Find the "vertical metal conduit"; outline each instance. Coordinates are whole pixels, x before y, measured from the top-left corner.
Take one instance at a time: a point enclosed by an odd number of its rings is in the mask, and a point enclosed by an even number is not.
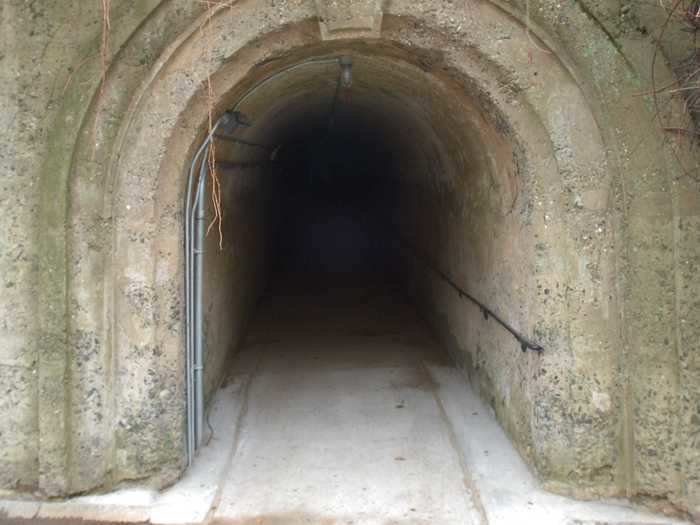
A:
[[[204,405],[203,370],[203,283],[205,220],[205,187],[208,164],[207,159],[209,147],[207,147],[201,163],[198,188],[195,199],[195,230],[193,254],[194,258],[194,351],[193,359],[194,405],[195,418],[194,423],[194,446],[195,450],[199,448],[202,442]]]
[[[188,466],[192,463],[198,443],[196,431],[196,421],[200,419],[197,413],[198,399],[203,403],[201,383],[203,347],[202,338],[201,296],[202,290],[202,274],[195,273],[196,265],[199,271],[203,271],[202,232],[194,228],[195,218],[204,217],[205,184],[207,169],[206,155],[213,136],[222,122],[223,116],[216,123],[194,156],[188,174],[185,208],[185,271],[186,313],[186,353],[185,376],[186,398],[186,420],[187,425],[186,442]],[[200,166],[196,193],[193,199],[193,193],[195,182],[195,169]]]

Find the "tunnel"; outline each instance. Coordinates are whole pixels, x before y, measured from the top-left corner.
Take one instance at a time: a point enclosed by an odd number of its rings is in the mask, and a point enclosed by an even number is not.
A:
[[[274,493],[300,489],[300,482],[278,471],[275,484],[266,479],[291,453],[289,468],[323,487],[333,481],[317,454],[328,462],[367,462],[382,468],[365,467],[364,477],[398,476],[429,517],[433,501],[461,500],[457,458],[434,456],[434,447],[449,440],[427,366],[451,363],[493,395],[492,380],[513,381],[498,363],[528,362],[542,350],[522,325],[528,303],[519,292],[529,271],[523,237],[516,231],[528,206],[518,188],[518,150],[496,108],[473,98],[453,72],[440,68],[436,58],[398,46],[379,44],[302,49],[259,66],[225,116],[229,123],[214,130],[204,172],[206,205],[203,273],[204,411],[221,385],[235,380],[237,363],[254,360],[257,370],[249,386],[246,432],[257,442],[254,453],[242,444],[231,469],[244,477],[260,472],[259,485]],[[473,359],[446,335],[453,331],[445,305],[458,309],[462,328],[481,333],[472,336],[480,346]],[[266,507],[258,488],[249,492],[237,486],[236,515]],[[345,501],[359,497],[353,468],[339,466],[337,471],[349,479],[338,484],[337,495]],[[433,486],[410,481],[435,469],[446,479]],[[473,509],[455,504],[464,519]],[[363,490],[380,491],[378,481]],[[421,467],[401,468],[404,461]]]
[[[236,523],[477,523],[540,522],[560,495],[586,499],[640,497],[651,506],[697,507],[696,375],[692,349],[696,328],[697,188],[670,160],[687,154],[658,127],[647,87],[653,41],[607,30],[584,7],[615,2],[483,2],[274,0],[155,2],[113,2],[111,27],[98,16],[80,45],[46,46],[61,73],[30,106],[47,117],[21,121],[32,155],[18,155],[26,174],[6,219],[27,234],[9,242],[4,375],[14,389],[5,400],[8,416],[1,438],[0,486],[58,498],[133,487],[162,491],[163,508],[181,521],[178,493],[206,492],[204,519],[216,504]],[[567,519],[609,522],[602,503],[583,507],[566,499]],[[658,85],[673,83],[673,72],[657,59]]]
[[[236,118],[240,120],[230,135],[217,130],[212,147],[216,169],[208,170],[204,284],[207,398],[221,379],[222,364],[237,347],[249,321],[255,318],[259,301],[282,293],[285,279],[301,294],[364,286],[363,281],[386,284],[388,290],[402,290],[401,297],[416,304],[417,312],[439,332],[444,326],[431,294],[449,294],[477,313],[478,324],[488,323],[490,313],[500,313],[509,326],[523,316],[527,303],[517,292],[527,271],[526,249],[515,229],[527,209],[526,196],[518,195],[518,151],[496,109],[472,98],[449,70],[431,71],[431,56],[421,56],[399,46],[376,45],[334,49],[306,49],[259,66],[255,78],[241,82],[251,86]],[[504,346],[501,359],[523,359],[517,329],[514,336],[497,324]],[[218,186],[222,221],[215,221],[213,186]],[[343,80],[343,60],[350,64],[348,81]],[[313,321],[323,331],[322,318]],[[457,273],[452,274],[455,261],[459,261]],[[526,326],[521,337],[527,341]]]

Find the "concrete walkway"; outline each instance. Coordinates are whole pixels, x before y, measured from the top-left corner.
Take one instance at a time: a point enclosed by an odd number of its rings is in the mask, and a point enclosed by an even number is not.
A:
[[[239,443],[214,516],[216,523],[253,523],[414,524],[477,525],[481,520],[466,484],[459,456],[451,441],[450,431],[436,398],[432,382],[423,362],[446,363],[446,357],[431,343],[428,335],[410,310],[400,304],[392,304],[391,297],[381,290],[347,290],[309,297],[278,296],[264,308],[251,336],[262,339],[243,351],[258,357],[257,371],[249,388],[247,412],[243,419]],[[266,334],[274,334],[278,341],[265,342]]]
[[[264,301],[225,384],[216,397],[209,417],[215,432],[181,481],[163,493],[135,487],[108,494],[51,503],[0,501],[0,523],[95,523],[207,524],[320,525],[592,525],[597,524],[642,525],[679,524],[683,522],[643,511],[624,501],[581,502],[544,492],[492,417],[491,410],[479,400],[431,336],[410,305],[381,284],[339,287],[322,282],[312,291],[307,283],[291,282]]]

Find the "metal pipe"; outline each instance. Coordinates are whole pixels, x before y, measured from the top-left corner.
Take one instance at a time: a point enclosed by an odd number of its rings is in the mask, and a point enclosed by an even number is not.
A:
[[[195,450],[201,446],[204,422],[203,354],[203,282],[205,219],[205,187],[208,163],[205,156],[200,167],[200,175],[195,203],[196,216],[195,223],[194,248],[193,252],[194,258],[194,331],[195,335],[194,344],[194,361],[193,365],[194,375],[194,411],[195,415],[194,442]]]
[[[202,156],[208,148],[214,134],[222,122],[223,116],[215,124],[193,157],[188,174],[185,208],[185,253],[186,329],[186,355],[185,378],[186,399],[187,455],[188,466],[192,463],[196,449],[195,422],[196,417],[195,404],[196,393],[194,372],[195,320],[195,299],[194,295],[195,279],[193,274],[194,266],[194,233],[192,227],[194,219],[195,203],[199,198],[199,194],[203,194],[200,183],[197,187],[197,195],[193,201],[193,196],[195,173],[196,168],[201,158],[200,171],[202,166],[206,166],[206,156]]]
[[[232,111],[236,111],[252,94],[265,85],[282,75],[299,68],[312,64],[335,63],[340,64],[342,57],[330,57],[326,58],[311,59],[290,65],[276,72],[270,76],[264,79],[257,84],[251,87],[237,102]]]
[[[193,281],[191,272],[192,266],[192,251],[191,218],[192,197],[194,182],[194,172],[198,162],[208,144],[206,139],[196,153],[190,166],[187,183],[185,214],[185,267],[186,313],[186,356],[185,377],[186,399],[187,440],[187,455],[188,465],[191,465],[194,455],[194,411],[193,357],[194,335],[193,326],[193,289]]]

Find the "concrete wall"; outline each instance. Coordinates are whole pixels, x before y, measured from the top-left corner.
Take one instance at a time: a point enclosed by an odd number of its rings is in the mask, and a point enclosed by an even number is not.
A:
[[[319,29],[316,2],[300,0],[277,5],[249,0],[202,15],[203,4],[184,0],[152,1],[113,0],[108,47],[101,56],[101,6],[78,1],[36,4],[11,0],[2,4],[1,112],[9,138],[0,147],[2,213],[0,327],[4,419],[0,425],[0,486],[54,496],[111,486],[137,478],[162,486],[183,471],[182,303],[182,232],[183,172],[208,119],[205,79],[211,74],[218,113],[276,65],[253,66],[273,57],[304,58],[303,45],[324,53],[322,36],[374,36],[415,51],[409,62],[451,94],[445,105],[435,104],[422,92],[421,135],[439,148],[427,157],[417,148],[415,163],[402,169],[412,183],[404,185],[399,208],[415,221],[398,222],[406,237],[436,265],[546,348],[544,355],[521,354],[511,338],[416,265],[409,273],[436,329],[461,360],[524,456],[552,488],[585,496],[634,494],[696,512],[700,503],[700,365],[697,267],[699,260],[697,181],[678,168],[677,158],[696,160],[654,126],[651,99],[631,95],[648,90],[652,36],[663,19],[616,1],[530,1],[526,17],[525,3],[517,0],[459,4],[425,2],[355,3],[368,27],[343,33],[342,16],[329,16]],[[252,263],[242,263],[229,277],[253,275]],[[240,237],[247,254],[258,253],[259,241]],[[663,62],[656,74],[662,83],[672,78]],[[384,49],[392,61],[406,61],[406,56]],[[309,86],[280,86],[283,95]],[[462,152],[478,153],[478,160],[459,159]],[[300,101],[281,97],[280,106]]]
[[[226,374],[228,362],[237,352],[251,315],[254,311],[265,285],[270,263],[273,220],[272,198],[273,180],[270,174],[257,167],[241,169],[220,168],[217,173],[221,183],[222,206],[225,213],[220,238],[217,224],[212,224],[214,213],[211,200],[207,200],[207,227],[212,226],[205,243],[204,298],[204,339],[205,349],[204,364],[205,400],[209,401]],[[264,159],[242,146],[226,147],[219,140],[215,149],[217,160],[224,162],[256,162]],[[211,178],[208,182],[208,195],[211,195]]]
[[[546,58],[539,57],[536,86],[547,86],[547,100],[540,99],[536,89],[520,91],[517,77],[500,90],[489,87],[483,71],[469,72],[475,83],[453,89],[450,106],[428,117],[438,133],[421,157],[408,159],[401,175],[403,187],[396,217],[407,243],[408,278],[417,299],[440,338],[464,367],[480,394],[491,403],[498,418],[524,456],[529,458],[553,489],[571,491],[570,480],[575,477],[577,494],[613,494],[619,492],[618,475],[626,469],[619,456],[621,417],[615,374],[620,320],[614,313],[618,301],[611,224],[612,175],[603,152],[602,138],[583,94],[569,76]],[[521,352],[518,341],[440,278],[441,272],[500,316],[525,337],[546,347],[542,356]],[[511,34],[508,45],[527,50],[527,35]],[[498,27],[498,15],[483,11],[481,17]]]

